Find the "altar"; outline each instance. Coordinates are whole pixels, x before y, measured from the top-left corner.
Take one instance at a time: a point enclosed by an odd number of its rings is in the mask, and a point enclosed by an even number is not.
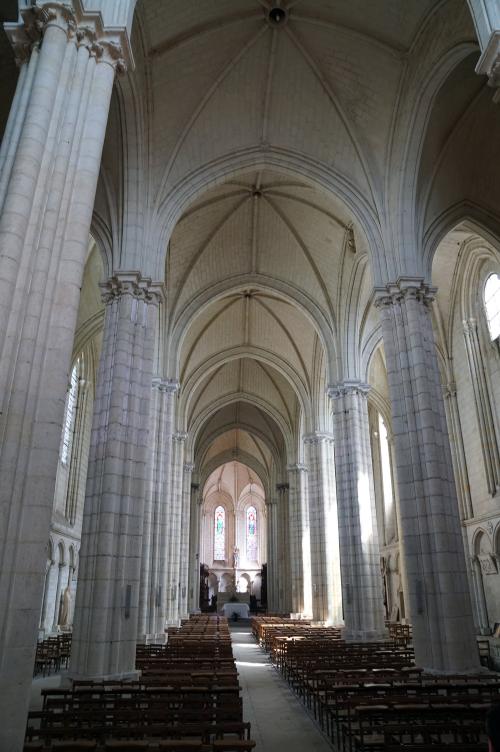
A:
[[[239,618],[249,619],[249,607],[247,603],[228,602],[223,605],[222,610],[222,614],[230,620],[235,612]]]

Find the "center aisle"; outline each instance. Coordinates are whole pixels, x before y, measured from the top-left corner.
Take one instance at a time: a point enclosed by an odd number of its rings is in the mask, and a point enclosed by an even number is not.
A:
[[[332,752],[332,748],[298,700],[270,663],[266,654],[257,644],[250,631],[250,625],[234,625],[229,621],[232,640],[233,652],[239,674],[239,680],[242,691],[244,720],[251,723],[251,736],[256,742],[255,752]]]

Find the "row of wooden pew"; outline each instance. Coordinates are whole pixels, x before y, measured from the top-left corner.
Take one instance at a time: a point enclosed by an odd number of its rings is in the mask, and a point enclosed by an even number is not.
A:
[[[37,643],[34,666],[34,675],[47,675],[53,673],[58,673],[62,668],[67,668],[71,650],[72,637],[70,633],[67,633],[47,638]]]
[[[43,704],[41,711],[29,713],[25,750],[114,750],[201,750],[205,752],[249,752],[255,745],[250,736],[250,724],[244,722],[238,677],[233,657],[227,619],[200,615],[182,624],[178,630],[170,630],[166,645],[138,645],[136,662],[138,677],[132,681],[73,681],[69,687],[42,690]]]
[[[410,630],[393,630],[393,639],[370,643],[344,642],[339,629],[321,627],[302,622],[267,617],[252,619],[252,632],[263,648],[269,653],[271,660],[311,713],[337,749],[343,752],[422,752],[442,748],[450,752],[484,752],[486,743],[484,721],[487,710],[500,701],[500,676],[493,674],[470,676],[445,676],[427,675],[414,665]]]

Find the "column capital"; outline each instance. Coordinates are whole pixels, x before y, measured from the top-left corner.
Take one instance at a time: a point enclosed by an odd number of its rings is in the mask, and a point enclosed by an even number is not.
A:
[[[180,386],[179,381],[172,379],[163,379],[160,377],[155,377],[152,381],[152,387],[157,389],[160,391],[175,394],[179,390]]]
[[[177,432],[172,435],[172,439],[176,442],[181,443],[185,442],[188,437],[188,433],[184,432]]]
[[[317,445],[324,442],[334,442],[334,438],[333,434],[328,433],[324,432],[312,432],[314,433],[307,434],[302,437],[305,444]]]
[[[150,278],[143,277],[139,271],[120,271],[114,273],[112,277],[105,282],[98,284],[102,292],[102,297],[103,301],[106,305],[111,303],[123,295],[130,295],[137,299],[142,300],[150,304],[159,305],[161,294]]]
[[[366,398],[371,388],[370,385],[360,380],[345,380],[336,384],[329,385],[327,388],[327,394],[330,399],[336,399],[347,396],[354,395],[359,395]]]
[[[423,278],[417,277],[400,277],[393,283],[389,283],[383,286],[373,288],[375,297],[374,303],[377,308],[383,308],[392,305],[411,299],[421,302],[427,307],[431,305],[435,298],[437,288],[429,285]]]
[[[464,335],[468,335],[472,334],[477,331],[477,321],[474,317],[470,317],[462,321]]]
[[[184,472],[187,473],[191,473],[193,472],[195,468],[195,464],[193,463],[184,463]]]
[[[500,30],[496,29],[491,32],[488,42],[481,55],[475,69],[476,73],[480,75],[486,75],[488,78],[488,86],[496,90],[493,96],[493,101],[497,104],[500,100]]]
[[[281,493],[284,493],[289,490],[289,484],[285,482],[281,483],[276,484],[276,490]]]
[[[108,63],[119,75],[134,67],[133,56],[128,31],[125,27],[105,25],[100,11],[86,10],[80,0],[72,0],[64,2],[53,0],[38,0],[35,4],[21,11],[22,23],[6,23],[4,27],[16,53],[18,64],[28,57],[32,45],[40,41],[48,27],[56,27],[65,32],[69,38],[74,38],[78,46],[86,46],[90,55],[95,57],[97,62]]]
[[[304,473],[308,472],[308,468],[305,464],[298,463],[294,464],[291,464],[286,467],[289,472]]]
[[[450,381],[452,382],[449,382],[445,385],[443,385],[443,394],[446,399],[450,399],[456,397],[457,391],[457,387],[455,381]]]

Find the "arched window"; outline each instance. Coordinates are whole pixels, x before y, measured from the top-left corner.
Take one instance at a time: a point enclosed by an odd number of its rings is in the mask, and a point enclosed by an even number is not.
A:
[[[63,427],[63,431],[61,451],[61,460],[62,464],[66,465],[69,457],[74,424],[75,413],[78,395],[79,371],[80,361],[77,361],[71,372],[70,384],[67,398],[65,415]]]
[[[484,289],[484,305],[491,341],[497,339],[500,335],[500,276],[497,274],[490,274],[486,281]]]
[[[246,518],[246,556],[247,560],[252,562],[257,561],[258,557],[257,532],[257,513],[254,506],[247,507]]]
[[[218,561],[225,560],[226,556],[225,545],[225,508],[219,505],[215,510],[214,523],[214,555],[213,557],[214,561]]]

